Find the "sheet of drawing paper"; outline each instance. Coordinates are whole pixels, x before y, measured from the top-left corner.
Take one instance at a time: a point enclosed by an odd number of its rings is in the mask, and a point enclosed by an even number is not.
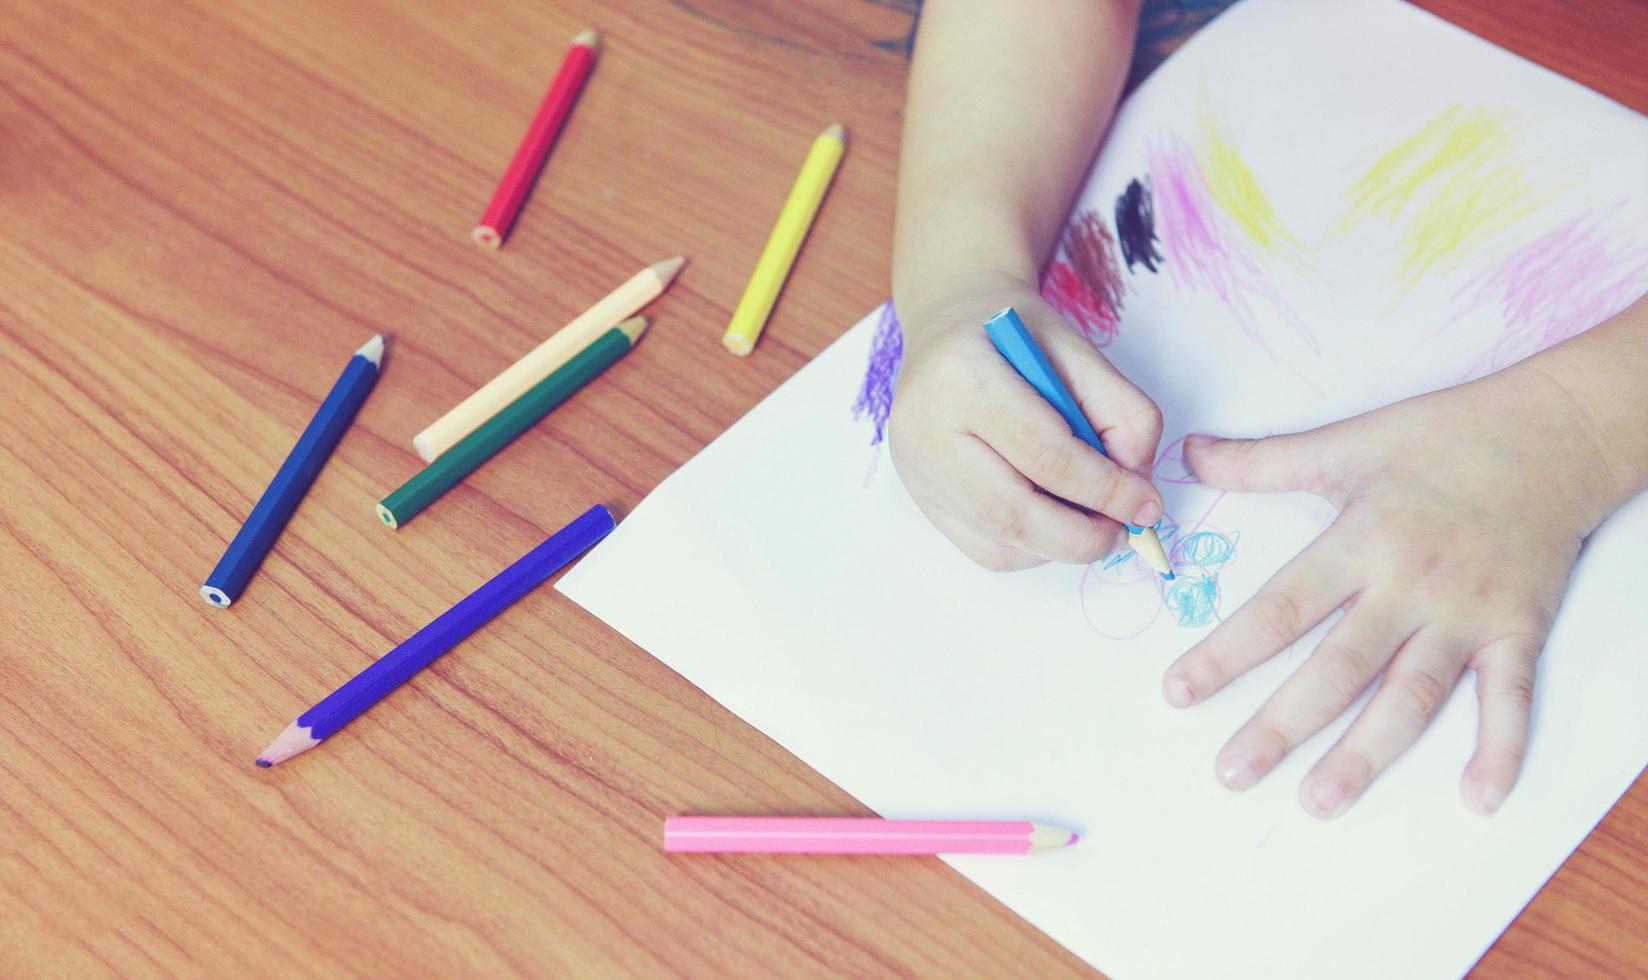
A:
[[[1202,706],[1178,712],[1158,694],[1164,667],[1241,603],[1331,520],[1330,508],[1310,495],[1221,495],[1186,474],[1175,443],[1188,430],[1254,435],[1312,426],[1489,372],[1600,320],[1648,288],[1648,119],[1394,0],[1243,0],[1195,38],[1131,98],[1116,122],[1043,289],[1164,411],[1170,428],[1156,472],[1172,518],[1161,526],[1181,578],[1165,588],[1129,555],[1002,576],[971,566],[917,512],[886,456],[882,427],[897,368],[901,337],[887,309],[872,314],[655,491],[559,588],[878,812],[891,817],[1032,818],[1080,830],[1077,848],[1028,858],[955,858],[953,866],[1094,966],[1117,977],[1442,977],[1463,974],[1630,784],[1648,759],[1648,602],[1642,601],[1648,498],[1618,512],[1588,541],[1540,667],[1532,745],[1521,784],[1493,819],[1468,812],[1456,787],[1474,746],[1476,705],[1468,674],[1430,730],[1343,819],[1318,823],[1296,803],[1299,779],[1351,720],[1348,713],[1247,794],[1226,792],[1212,774],[1215,751],[1308,654],[1321,630]],[[1508,557],[1522,543],[1516,528],[1500,528]]]

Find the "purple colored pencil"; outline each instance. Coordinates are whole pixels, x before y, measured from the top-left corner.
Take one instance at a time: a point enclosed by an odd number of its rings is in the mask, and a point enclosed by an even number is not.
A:
[[[316,704],[285,729],[255,761],[258,766],[268,768],[311,748],[353,720],[600,540],[615,527],[615,519],[604,506],[596,505]]]

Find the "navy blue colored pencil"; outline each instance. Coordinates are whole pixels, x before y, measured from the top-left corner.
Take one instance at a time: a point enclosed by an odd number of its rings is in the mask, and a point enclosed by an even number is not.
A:
[[[608,534],[616,524],[606,507],[596,505],[326,697],[288,726],[255,761],[258,766],[268,768],[313,747],[354,719]]]
[[[226,608],[240,596],[361,407],[377,380],[385,339],[377,334],[355,353],[220,560],[198,592],[208,604],[217,608]]]

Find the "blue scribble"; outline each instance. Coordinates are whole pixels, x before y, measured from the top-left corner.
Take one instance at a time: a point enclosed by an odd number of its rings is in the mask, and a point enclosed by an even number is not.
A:
[[[1105,570],[1110,570],[1124,563],[1135,556],[1131,550],[1122,550],[1111,554],[1103,562],[1101,567]]]
[[[1163,594],[1163,603],[1181,627],[1201,627],[1212,621],[1216,613],[1218,601],[1217,574],[1209,574],[1204,576],[1180,575],[1166,584]]]
[[[1216,569],[1230,561],[1233,556],[1237,539],[1216,531],[1199,530],[1181,539],[1173,549],[1172,560],[1175,565],[1188,565],[1206,569]]]
[[[1157,533],[1160,540],[1165,541],[1169,539],[1179,531],[1179,525],[1170,517],[1164,513],[1163,517],[1159,519],[1154,528]]]
[[[873,338],[865,377],[852,409],[854,419],[869,418],[873,427],[871,446],[878,446],[885,440],[886,428],[892,405],[897,378],[901,367],[903,342],[901,326],[891,300],[882,306],[880,318]]]

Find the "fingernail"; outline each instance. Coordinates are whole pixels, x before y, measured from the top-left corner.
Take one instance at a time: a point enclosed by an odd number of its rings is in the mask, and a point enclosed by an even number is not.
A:
[[[1226,764],[1220,774],[1221,781],[1229,788],[1236,791],[1242,791],[1248,789],[1258,781],[1259,773],[1255,765],[1250,761],[1244,758],[1237,758]]]
[[[1486,785],[1477,789],[1474,797],[1477,811],[1484,815],[1491,815],[1499,809],[1506,798],[1506,792],[1500,787],[1493,785]]]
[[[1199,433],[1188,434],[1184,439],[1184,443],[1190,446],[1194,446],[1199,448],[1208,446],[1218,441],[1217,437],[1211,435]]]
[[[1346,794],[1343,788],[1336,780],[1324,779],[1316,784],[1309,793],[1310,805],[1315,815],[1322,818],[1335,817],[1346,801]]]
[[[1194,694],[1191,688],[1184,680],[1177,678],[1171,678],[1164,684],[1164,698],[1172,705],[1179,708],[1189,707],[1194,701]]]
[[[1154,525],[1161,515],[1161,506],[1153,501],[1149,501],[1139,507],[1135,514],[1132,523],[1142,527],[1149,527]]]

